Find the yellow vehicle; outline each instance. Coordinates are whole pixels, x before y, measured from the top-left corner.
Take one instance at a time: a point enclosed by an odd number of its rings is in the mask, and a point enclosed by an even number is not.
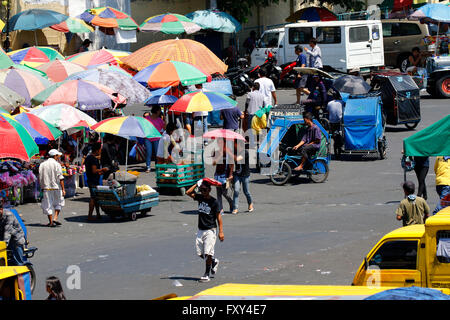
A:
[[[446,257],[450,252],[450,207],[447,207],[425,221],[425,225],[414,225],[400,228],[387,234],[373,247],[360,266],[351,285],[360,286],[377,286],[402,287],[413,286],[439,289],[446,294],[450,294],[450,257]]]

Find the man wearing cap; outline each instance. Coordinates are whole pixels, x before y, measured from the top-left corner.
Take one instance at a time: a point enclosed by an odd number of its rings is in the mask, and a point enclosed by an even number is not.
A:
[[[61,224],[58,220],[58,216],[64,203],[65,190],[64,185],[64,177],[62,173],[62,168],[58,160],[62,153],[55,149],[51,149],[48,153],[48,159],[39,166],[39,178],[40,186],[43,192],[43,197],[41,202],[41,206],[45,215],[47,215],[49,222],[46,226],[53,227]]]
[[[409,181],[405,181],[402,185],[403,190],[405,195],[405,199],[400,202],[399,206],[396,210],[396,217],[398,221],[402,221],[404,226],[416,224],[424,224],[430,213],[430,209],[428,205],[425,200],[421,197],[414,195],[415,190],[415,186],[413,182]]]

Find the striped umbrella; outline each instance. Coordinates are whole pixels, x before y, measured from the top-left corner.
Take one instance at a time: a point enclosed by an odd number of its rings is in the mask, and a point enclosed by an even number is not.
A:
[[[62,132],[55,127],[51,124],[44,120],[33,114],[27,113],[21,113],[12,117],[18,122],[25,127],[32,137],[37,144],[46,144],[50,140],[55,140],[62,135]]]
[[[10,67],[14,65],[14,63],[4,50],[1,47],[0,49],[0,69],[5,69]]]
[[[115,65],[119,65],[122,63],[120,59],[126,57],[131,53],[125,51],[105,49],[99,49],[101,50],[89,51],[80,53],[67,57],[66,60],[75,63],[79,64],[86,67],[101,65],[106,64]]]
[[[212,92],[197,91],[195,92],[187,93],[177,100],[169,110],[169,111],[178,112],[188,113],[206,111],[214,111],[226,109],[235,107],[238,102],[220,93]]]
[[[226,72],[228,66],[221,60],[210,50],[206,46],[199,42],[188,39],[172,39],[153,43],[142,48],[121,59],[124,64],[135,70],[139,71],[153,64],[169,60],[189,63],[209,74],[219,73],[222,74]]]
[[[80,15],[81,19],[90,24],[96,26],[109,29],[114,28],[118,28],[122,30],[134,30],[139,29],[138,25],[129,15],[114,8],[108,6],[104,7],[99,7],[87,10]]]
[[[44,120],[63,131],[76,126],[81,123],[85,123],[90,126],[96,125],[97,121],[85,113],[73,107],[66,104],[59,104],[55,105],[43,106],[31,109],[29,113],[33,114]]]
[[[75,73],[83,71],[87,69],[86,67],[67,61],[63,60],[56,60],[43,64],[36,68],[41,71],[46,73],[49,79],[54,82],[60,82],[64,80],[69,76]]]
[[[25,98],[24,106],[31,106],[31,97],[36,95],[40,92],[51,86],[51,84],[48,80],[34,72],[22,69],[11,67],[7,69],[0,70],[0,84],[4,85],[21,96],[21,97]]]
[[[25,161],[29,161],[32,156],[39,153],[39,149],[32,137],[25,128],[18,122],[8,115],[2,114],[0,116],[0,159],[5,158],[11,158]]]
[[[90,26],[84,21],[78,18],[69,17],[68,19],[58,24],[57,24],[50,26],[50,28],[60,32],[69,33],[67,32],[74,33],[87,33],[94,32],[94,29]]]
[[[162,88],[181,85],[185,86],[203,83],[207,81],[211,81],[211,75],[209,75],[190,64],[177,61],[164,61],[149,66],[140,71],[134,77],[135,80],[145,85],[145,84],[152,88]]]
[[[41,104],[45,106],[57,104],[67,104],[83,110],[96,110],[109,108],[114,104],[125,104],[127,99],[110,88],[94,82],[83,80],[67,80],[53,85],[33,97],[31,101],[33,105],[37,105]]]
[[[56,59],[64,60],[64,56],[63,56],[56,50],[50,47],[36,46],[38,47],[30,47],[9,52],[8,54],[13,62],[17,64],[25,64],[34,68],[42,64],[47,63]]]
[[[191,34],[201,30],[201,27],[188,18],[184,16],[179,14],[168,13],[154,16],[146,19],[140,26],[141,31],[147,31],[162,32],[168,34],[180,34],[186,32],[187,34]]]

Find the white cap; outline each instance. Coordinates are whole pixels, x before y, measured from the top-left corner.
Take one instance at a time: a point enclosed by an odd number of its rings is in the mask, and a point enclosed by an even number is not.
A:
[[[55,156],[60,155],[58,156],[62,155],[62,153],[55,149],[51,149],[48,153],[48,155],[52,157]]]

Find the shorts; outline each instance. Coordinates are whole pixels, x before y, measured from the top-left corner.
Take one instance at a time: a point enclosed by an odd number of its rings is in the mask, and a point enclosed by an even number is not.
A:
[[[55,210],[59,210],[59,212],[64,205],[65,205],[65,201],[61,190],[44,190],[43,193],[43,197],[41,203],[41,207],[45,215],[53,215],[53,214]]]
[[[198,256],[202,256],[209,255],[214,256],[214,251],[216,240],[216,229],[214,228],[215,229],[203,230],[198,230],[197,235],[196,242],[196,251]]]
[[[302,75],[302,77],[301,78],[297,78],[295,82],[295,88],[304,88],[306,87],[307,79],[307,75]]]

